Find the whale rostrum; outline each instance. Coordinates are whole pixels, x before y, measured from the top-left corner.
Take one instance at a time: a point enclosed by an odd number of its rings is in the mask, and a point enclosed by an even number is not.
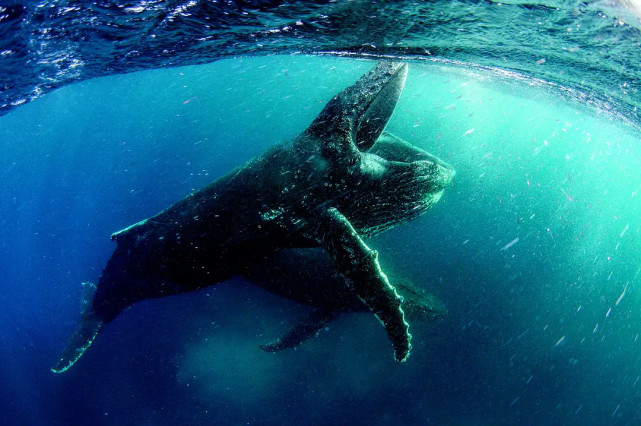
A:
[[[453,168],[434,156],[383,131],[397,104],[409,67],[404,63],[380,62],[353,85],[333,97],[307,129],[291,141],[277,145],[159,213],[113,234],[116,247],[96,286],[88,284],[80,324],[52,371],[61,372],[71,367],[90,345],[101,327],[115,318],[125,309],[138,301],[192,291],[224,281],[284,249],[322,247],[327,251],[335,269],[367,308],[380,320],[393,346],[395,359],[401,363],[410,355],[411,337],[399,295],[379,265],[377,252],[369,248],[364,239],[419,216],[437,202],[455,174]]]

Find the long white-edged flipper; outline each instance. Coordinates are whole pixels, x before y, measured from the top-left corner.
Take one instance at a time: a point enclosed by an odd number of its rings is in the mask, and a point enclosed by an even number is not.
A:
[[[394,348],[395,360],[403,363],[409,355],[411,348],[409,326],[405,320],[400,297],[393,286],[389,282],[379,265],[377,252],[370,249],[360,237],[348,220],[336,208],[328,208],[322,215],[318,238],[328,251],[338,271],[349,280],[359,298],[365,303],[383,325]]]
[[[76,330],[69,339],[58,361],[51,371],[55,373],[62,373],[71,367],[83,354],[92,343],[100,329],[103,323],[96,315],[92,305],[93,297],[96,290],[95,283],[84,282],[81,319]]]

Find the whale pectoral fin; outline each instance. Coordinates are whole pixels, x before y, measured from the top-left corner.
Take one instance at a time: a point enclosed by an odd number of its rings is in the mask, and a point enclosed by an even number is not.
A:
[[[338,270],[346,277],[353,287],[355,292],[374,314],[383,325],[394,348],[395,358],[399,363],[405,361],[409,355],[411,347],[410,340],[409,325],[405,320],[400,297],[381,269],[378,260],[378,253],[367,246],[347,219],[336,208],[329,208],[322,215],[318,238],[321,243],[327,248]]]
[[[51,371],[55,373],[61,373],[69,369],[84,353],[92,343],[104,322],[97,317],[92,306],[92,302],[96,287],[93,283],[83,283],[84,288],[83,301],[83,306],[80,321],[76,330],[69,339],[59,359]]]
[[[304,341],[317,336],[321,329],[338,316],[338,311],[317,310],[302,319],[281,337],[265,345],[260,345],[261,349],[267,352],[275,352],[299,346]]]

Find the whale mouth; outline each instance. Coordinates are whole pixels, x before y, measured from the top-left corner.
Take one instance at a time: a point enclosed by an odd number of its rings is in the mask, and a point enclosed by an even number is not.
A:
[[[444,184],[450,183],[456,174],[455,169],[449,164],[440,158],[420,148],[415,146],[388,132],[383,132],[372,148],[368,152],[391,162],[407,164],[415,163],[434,164],[438,167],[438,174]]]

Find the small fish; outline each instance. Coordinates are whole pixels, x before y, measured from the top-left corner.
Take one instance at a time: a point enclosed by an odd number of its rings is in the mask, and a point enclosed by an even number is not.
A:
[[[519,241],[519,237],[516,237],[516,238],[504,246],[501,250],[502,251],[504,251],[508,249],[518,242]]]

